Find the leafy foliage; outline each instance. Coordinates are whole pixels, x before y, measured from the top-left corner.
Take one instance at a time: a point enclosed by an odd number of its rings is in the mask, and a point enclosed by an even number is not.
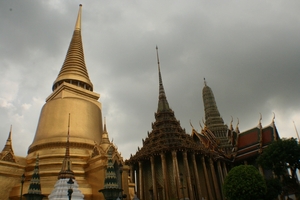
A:
[[[267,188],[267,192],[264,199],[267,200],[273,200],[279,196],[277,195],[280,195],[282,191],[282,186],[279,179],[269,179],[265,180],[266,182]]]
[[[257,159],[257,163],[263,167],[264,169],[268,169],[272,170],[277,177],[281,177],[282,181],[281,181],[283,188],[282,188],[285,194],[289,192],[299,195],[299,186],[296,174],[296,170],[300,168],[300,146],[295,138],[291,138],[289,139],[284,139],[276,141],[269,145]],[[289,169],[290,175],[288,172]]]
[[[250,200],[257,199],[255,200],[263,199],[266,193],[267,188],[263,177],[262,176],[254,166],[248,165],[241,165],[231,169],[224,181],[224,188],[223,186],[225,197],[229,200]]]
[[[279,176],[281,175],[285,175],[288,169],[292,170],[291,171],[293,177],[294,176],[296,171],[300,166],[300,147],[298,144],[297,140],[293,138],[289,138],[291,139],[284,139],[276,141],[269,145],[257,159],[257,163],[263,167],[265,169],[270,169],[274,171],[275,175]]]

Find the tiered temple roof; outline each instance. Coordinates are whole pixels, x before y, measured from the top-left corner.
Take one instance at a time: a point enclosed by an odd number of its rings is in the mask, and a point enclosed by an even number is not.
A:
[[[263,150],[265,148],[271,143],[279,139],[279,135],[273,119],[270,125],[266,126],[267,127],[262,127],[260,119],[258,126],[248,130],[236,135],[236,139],[234,135],[229,139],[236,141],[234,145],[233,156],[234,154],[234,160],[237,161],[244,160],[251,157],[257,157]]]
[[[159,96],[157,112],[155,114],[155,121],[152,125],[152,131],[150,132],[145,140],[143,140],[143,147],[137,151],[135,155],[130,157],[130,161],[135,161],[144,159],[148,159],[152,155],[156,155],[163,152],[169,152],[173,150],[182,150],[198,152],[204,153],[206,152],[202,145],[197,144],[190,135],[186,134],[185,130],[181,127],[180,123],[176,118],[173,110],[169,106],[165,92],[162,80],[159,58],[158,53],[158,49],[156,46],[157,54],[158,69],[159,83]]]

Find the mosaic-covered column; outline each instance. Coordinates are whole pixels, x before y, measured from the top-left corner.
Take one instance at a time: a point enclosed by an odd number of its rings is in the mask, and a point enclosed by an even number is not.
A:
[[[150,157],[151,167],[152,180],[153,190],[153,200],[157,200],[158,199],[157,195],[157,191],[156,178],[155,169],[154,156],[152,156]]]
[[[142,167],[142,162],[140,161],[138,162],[139,166],[139,196],[140,200],[144,200],[144,196],[143,191],[144,191],[143,186],[143,182]]]
[[[223,176],[221,164],[219,160],[217,162],[218,173],[221,181],[221,184],[225,183],[224,182],[224,176]]]
[[[200,199],[202,198],[201,189],[200,181],[199,176],[197,165],[195,157],[195,155],[196,154],[192,153],[192,159],[194,170],[195,178],[197,187],[198,195]]]
[[[223,162],[223,167],[224,179],[226,178],[227,174],[227,167],[225,162]]]
[[[133,166],[131,164],[130,167],[130,181],[131,183],[135,183],[134,170]]]
[[[172,156],[173,170],[174,178],[174,182],[176,186],[177,197],[180,198],[180,187],[179,172],[178,168],[177,153],[176,151],[172,151]]]
[[[211,158],[209,159],[211,172],[213,179],[213,183],[214,183],[216,198],[219,200],[220,198],[220,200],[222,199],[220,193],[219,185],[217,179],[214,165],[213,161]]]
[[[209,179],[207,170],[204,156],[201,157],[202,163],[202,164],[204,171],[206,181],[204,182],[206,182],[206,186],[208,191],[209,199],[212,200],[214,199],[212,193],[211,184],[210,186],[210,181]]]
[[[224,198],[223,188],[224,180],[224,175],[223,174],[220,160],[217,161],[218,174],[220,178],[221,186],[221,190],[220,190],[223,200]]]
[[[189,197],[190,199],[194,199],[193,188],[191,181],[191,178],[189,166],[188,162],[187,153],[186,151],[183,152],[184,164],[185,168],[187,177],[185,178],[187,179],[186,182],[187,180],[188,190],[187,190],[189,193]]]
[[[129,199],[130,196],[129,193],[128,176],[129,178],[130,167],[128,165],[124,165],[123,167],[122,180],[122,184],[123,194],[126,194],[127,198],[126,196],[125,200]]]
[[[169,193],[170,195],[169,188],[169,183],[168,179],[167,170],[166,162],[165,153],[161,153],[160,156],[161,154],[162,167],[163,177],[165,197],[166,200],[169,200]]]

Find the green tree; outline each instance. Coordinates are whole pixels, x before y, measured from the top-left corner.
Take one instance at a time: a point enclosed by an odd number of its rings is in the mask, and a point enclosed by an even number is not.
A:
[[[266,184],[263,177],[254,166],[248,165],[241,165],[231,169],[224,181],[224,188],[223,186],[225,196],[227,200],[250,200],[257,199],[255,200],[263,199],[266,193]]]
[[[264,198],[264,200],[273,200],[277,198],[279,194],[280,195],[282,191],[282,186],[279,179],[267,179],[265,180],[267,187],[267,192]]]
[[[276,176],[282,180],[283,190],[285,193],[290,192],[295,193],[297,196],[299,193],[299,185],[297,177],[296,172],[300,167],[300,146],[295,138],[288,139],[284,139],[275,141],[267,147],[259,157],[258,156],[257,163],[265,169],[272,170]]]

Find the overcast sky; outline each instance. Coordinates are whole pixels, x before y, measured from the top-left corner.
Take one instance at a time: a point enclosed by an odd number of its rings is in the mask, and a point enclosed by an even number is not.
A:
[[[168,101],[182,127],[186,129],[187,133],[191,134],[190,119],[196,129],[200,129],[199,122],[205,117],[202,98],[203,77],[213,90],[218,108],[225,123],[229,125],[233,116],[235,126],[239,117],[241,132],[256,126],[262,113],[262,126],[269,125],[275,112],[275,122],[281,137],[296,137],[293,121],[300,131],[300,15],[300,1],[273,0],[269,1],[256,0],[246,1],[199,1],[148,0],[80,1],[75,0],[23,1],[0,1],[0,150],[4,147],[11,125],[13,125],[13,147],[16,155],[25,156],[35,134],[40,112],[47,96],[51,94],[52,84],[56,78],[63,63],[73,32],[78,10],[78,5],[82,3],[82,36],[86,65],[95,91],[101,95],[99,100],[103,107],[103,115],[106,119],[109,135],[125,159],[134,154],[151,128],[158,101],[158,78],[155,46],[158,44],[163,82]]]

